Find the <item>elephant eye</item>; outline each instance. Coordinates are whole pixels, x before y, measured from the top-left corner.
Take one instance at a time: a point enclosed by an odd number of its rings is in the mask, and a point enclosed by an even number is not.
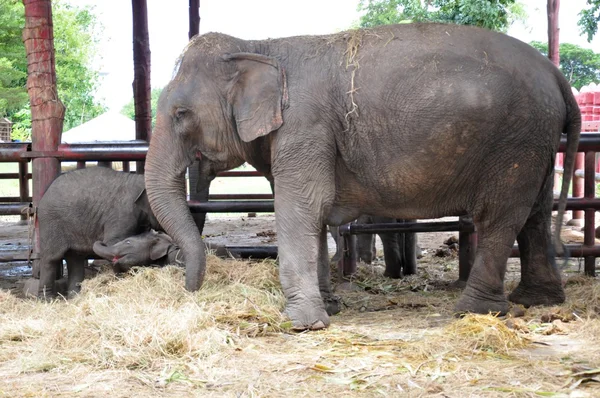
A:
[[[175,118],[180,119],[184,117],[188,111],[187,109],[183,108],[177,108],[175,111]]]
[[[125,243],[129,245],[131,244],[130,240],[126,240]]]

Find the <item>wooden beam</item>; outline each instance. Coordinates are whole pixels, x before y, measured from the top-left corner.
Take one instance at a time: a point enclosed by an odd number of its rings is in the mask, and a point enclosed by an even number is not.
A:
[[[188,35],[189,39],[198,34],[199,34],[200,17],[199,10],[200,4],[200,0],[189,0],[189,31]]]
[[[30,102],[32,125],[32,150],[37,151],[55,151],[60,143],[64,117],[65,108],[58,96],[56,82],[54,45],[51,0],[23,0],[25,15],[25,26],[23,30],[23,39],[26,51],[28,67],[27,86]],[[32,161],[33,186],[33,205],[37,206],[40,200],[51,183],[60,174],[60,164],[58,159],[52,158],[39,158]],[[39,253],[39,226],[36,218],[34,250]],[[39,265],[35,261],[33,268],[33,275],[39,278]]]
[[[559,16],[560,0],[548,0],[547,3],[548,32],[548,56],[553,63],[558,67],[560,62],[559,53]]]
[[[132,0],[133,28],[133,50],[134,72],[133,91],[135,111],[136,135],[136,139],[144,140],[149,142],[151,137],[152,122],[151,105],[151,86],[150,82],[151,72],[151,55],[149,43],[147,8],[147,4],[146,0]],[[137,173],[143,173],[144,167],[144,162],[136,162],[136,169]]]

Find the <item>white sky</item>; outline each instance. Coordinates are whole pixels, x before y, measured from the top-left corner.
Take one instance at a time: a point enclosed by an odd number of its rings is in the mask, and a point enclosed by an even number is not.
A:
[[[306,34],[325,34],[347,29],[360,18],[356,9],[359,0],[200,0],[200,33],[218,31],[246,39],[256,39]],[[99,94],[109,108],[118,110],[132,98],[133,65],[132,40],[132,15],[130,2],[121,0],[69,0],[70,3],[80,5],[91,4],[104,28],[100,40],[100,59],[98,67],[104,76]],[[175,61],[188,40],[188,0],[147,0],[151,55],[152,87],[162,87],[169,81]],[[524,0],[529,17],[526,25],[513,26],[508,33],[526,42],[533,40],[547,42],[546,0]],[[600,52],[600,36],[591,43],[587,43],[585,37],[579,36],[578,13],[585,5],[585,0],[562,1],[560,12],[560,41],[574,43]]]

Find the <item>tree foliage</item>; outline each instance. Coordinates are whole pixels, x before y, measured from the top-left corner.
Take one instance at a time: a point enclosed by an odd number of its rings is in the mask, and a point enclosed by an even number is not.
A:
[[[91,9],[76,7],[61,1],[54,0],[52,3],[57,86],[59,97],[66,107],[64,131],[85,122],[103,112],[105,108],[93,97],[98,81],[98,73],[92,66],[96,48],[99,26]],[[22,41],[22,30],[25,23],[24,8],[21,0],[0,0],[0,116],[6,116],[13,121],[13,138],[30,139],[31,122],[26,85],[27,79],[27,63],[25,47]]]
[[[560,60],[559,68],[569,81],[572,86],[578,89],[590,83],[600,81],[600,54],[596,53],[592,50],[568,43],[561,43],[559,48]],[[547,56],[548,48],[548,44],[534,41],[529,43],[543,54]]]
[[[580,26],[582,34],[586,34],[588,42],[591,42],[593,38],[598,31],[598,26],[600,23],[600,0],[587,0],[588,7],[580,12],[580,19],[577,24]]]
[[[522,3],[515,0],[490,0],[486,1],[478,0],[360,0],[358,10],[367,12],[360,19],[360,27],[367,27],[395,23],[418,22],[437,22],[479,26],[494,30],[505,32],[514,21],[525,19],[525,12]]]
[[[158,100],[163,89],[164,88],[153,88],[151,91],[151,101],[152,123],[152,128],[154,128],[156,119],[156,111]],[[135,109],[133,97],[121,110],[122,114],[134,120],[135,120]]]
[[[14,0],[0,0],[0,117],[8,115],[21,109],[28,101],[28,96],[26,90],[27,66],[25,48],[22,42],[22,29],[24,25],[24,9],[21,1]],[[23,15],[20,19],[15,17],[15,15]]]
[[[99,30],[95,16],[89,8],[79,8],[53,0],[53,18],[56,56],[56,63],[57,85],[59,96],[66,108],[64,127],[65,131],[87,121],[104,112],[105,108],[93,97],[98,83],[98,72],[93,67],[92,63],[96,54],[97,36]]]

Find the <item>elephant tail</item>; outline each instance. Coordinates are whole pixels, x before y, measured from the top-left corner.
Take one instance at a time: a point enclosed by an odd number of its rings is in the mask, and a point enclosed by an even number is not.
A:
[[[565,155],[564,160],[564,169],[561,189],[559,198],[558,209],[555,226],[554,242],[556,253],[564,257],[566,262],[568,258],[568,253],[560,237],[561,229],[566,209],[568,193],[569,188],[574,171],[575,163],[579,142],[581,130],[581,115],[579,107],[571,91],[570,85],[566,81],[561,84],[567,112],[565,124],[563,131],[567,138]]]

